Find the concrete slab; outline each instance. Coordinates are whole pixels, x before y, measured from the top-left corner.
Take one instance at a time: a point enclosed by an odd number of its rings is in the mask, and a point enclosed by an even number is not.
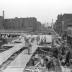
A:
[[[0,65],[6,60],[14,53],[20,49],[25,46],[25,42],[20,43],[22,44],[17,44],[12,48],[8,50],[1,53],[0,54]]]
[[[29,55],[25,53],[26,51],[25,50],[20,54],[19,55],[16,59],[12,62],[11,63],[3,72],[9,72],[7,71],[11,72],[23,72],[23,70],[24,70],[26,65],[29,61],[31,57],[36,50],[38,46],[37,45],[33,45],[31,49],[32,49],[32,53]],[[20,71],[18,71],[18,70],[19,70]]]

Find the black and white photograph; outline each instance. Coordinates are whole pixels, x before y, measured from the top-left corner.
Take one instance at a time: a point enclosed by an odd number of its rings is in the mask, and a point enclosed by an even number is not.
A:
[[[72,72],[72,0],[0,0],[0,72]]]

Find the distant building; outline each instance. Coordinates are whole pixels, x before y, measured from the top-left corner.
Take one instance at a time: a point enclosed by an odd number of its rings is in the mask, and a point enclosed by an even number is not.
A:
[[[0,29],[4,29],[3,25],[4,21],[3,16],[0,16]]]
[[[34,32],[40,29],[41,23],[37,21],[37,19],[33,17],[27,18],[19,18],[15,17],[17,18],[5,19],[4,20],[4,25],[3,23],[4,29],[11,30],[24,30],[32,32]]]
[[[72,27],[68,27],[67,32],[67,42],[72,48]]]
[[[5,19],[5,15],[3,10],[3,14],[4,15],[0,16],[0,30],[4,29],[8,31],[9,30],[14,31],[12,30],[17,31],[22,31],[20,30],[30,32],[36,32],[37,33],[42,31],[47,32],[47,28],[44,27],[41,23],[42,22],[36,21],[38,20],[34,17],[22,18],[14,17],[16,18],[13,18]]]
[[[72,14],[62,14],[64,15],[60,14],[62,15],[58,15],[57,19],[55,23],[54,28],[57,33],[61,35],[62,33],[66,31],[68,27],[72,27]]]

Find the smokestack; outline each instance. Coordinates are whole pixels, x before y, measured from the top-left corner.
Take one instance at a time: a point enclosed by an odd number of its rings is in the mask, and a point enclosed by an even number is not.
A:
[[[4,9],[3,11],[3,20],[4,18]]]
[[[5,22],[4,21],[4,9],[3,12],[3,26]],[[4,30],[4,27],[3,28]]]

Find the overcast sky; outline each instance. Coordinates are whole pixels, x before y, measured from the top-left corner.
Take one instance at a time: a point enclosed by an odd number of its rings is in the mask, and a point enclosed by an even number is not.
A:
[[[38,21],[45,22],[49,22],[47,21],[51,22],[52,18],[53,18],[55,22],[57,15],[63,13],[61,14],[68,13],[72,13],[72,0],[0,0],[0,15],[2,15],[2,10],[5,10],[5,18],[9,18],[20,17],[36,17]]]

